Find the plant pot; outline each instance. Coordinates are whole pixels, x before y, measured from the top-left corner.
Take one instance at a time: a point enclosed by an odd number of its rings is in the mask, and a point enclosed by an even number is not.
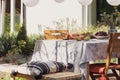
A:
[[[114,27],[110,27],[109,31],[108,29],[108,34],[110,34],[112,32],[117,32],[117,29]]]
[[[118,32],[117,31],[116,29],[110,29],[109,31],[108,29],[108,33],[114,32]]]

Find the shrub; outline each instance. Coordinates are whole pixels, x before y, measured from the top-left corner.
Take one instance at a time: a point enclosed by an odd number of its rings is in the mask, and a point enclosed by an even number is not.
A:
[[[15,34],[11,34],[11,36],[9,33],[5,33],[7,34],[2,34],[4,35],[0,36],[0,57],[3,56],[5,56],[11,48],[12,45],[15,45],[16,41],[16,35]]]
[[[21,27],[19,32],[17,36],[17,40],[15,41],[19,41],[22,40],[27,41],[27,36],[26,27],[24,23],[22,26],[23,27]]]
[[[19,46],[18,42],[22,40],[27,44],[24,44],[24,46],[20,47],[22,51],[21,53],[25,55],[26,56],[31,55],[33,52],[35,40],[36,40],[40,37],[41,40],[43,37],[36,35],[27,36],[26,28],[25,24],[23,24],[18,34],[16,42],[17,42],[17,46]]]
[[[23,23],[22,27],[20,29],[19,33],[18,33],[16,42],[17,46],[19,46],[19,42],[22,41],[25,43],[24,46],[20,47],[22,51],[21,53],[26,54],[24,53],[28,53],[29,47],[28,39],[27,35],[26,28],[25,24]],[[30,52],[31,52],[31,51],[30,50]]]
[[[4,33],[6,33],[10,32],[10,14],[6,13],[5,16],[5,26]]]
[[[9,33],[10,31],[10,15],[11,14],[7,13],[5,15],[5,22],[4,33]],[[17,33],[20,29],[20,22],[19,24],[20,20],[19,22],[20,18],[19,20],[20,16],[20,14],[16,14],[15,17],[15,22],[16,20],[15,26],[15,30]]]
[[[28,36],[27,37],[26,26],[23,24],[21,28],[20,27],[20,31],[19,28],[16,30],[19,30],[18,35],[17,33],[13,34],[10,34],[9,31],[5,31],[5,32],[4,34],[0,36],[0,57],[1,57],[5,58],[3,59],[5,62],[12,63],[10,62],[18,64],[24,63],[29,60],[31,55],[32,55],[34,48],[35,41],[38,39],[43,39],[43,36],[39,35],[35,35],[37,34]],[[19,25],[16,26],[19,27]]]
[[[18,41],[18,44],[16,44],[16,42],[17,34],[10,34],[12,35],[8,34],[5,34],[1,36],[0,39],[0,57],[3,57],[3,60],[5,62],[10,63],[21,64],[27,62],[25,61],[29,61],[34,49],[34,45],[36,40],[39,39],[43,39],[38,35],[34,35],[28,36],[27,43],[23,40]],[[4,57],[2,56],[6,56]]]
[[[19,40],[17,45],[16,43],[13,45],[11,45],[11,49],[9,50],[8,51],[9,54],[22,53],[22,48],[25,48],[26,42],[24,40],[20,40],[20,42]]]

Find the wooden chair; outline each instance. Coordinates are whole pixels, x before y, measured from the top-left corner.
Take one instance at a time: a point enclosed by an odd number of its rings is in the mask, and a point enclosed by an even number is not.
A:
[[[106,58],[106,63],[102,63],[90,64],[89,67],[90,77],[91,75],[92,80],[96,80],[94,79],[99,78],[99,80],[109,80],[109,78],[107,77],[114,76],[115,76],[117,80],[120,80],[120,79],[116,71],[116,69],[120,69],[120,64],[115,64],[110,62],[111,60],[111,55],[115,53],[118,53],[116,54],[120,53],[120,33],[111,33],[110,35],[108,47],[108,51],[107,49],[108,54]],[[112,74],[108,74],[108,69],[112,70]]]

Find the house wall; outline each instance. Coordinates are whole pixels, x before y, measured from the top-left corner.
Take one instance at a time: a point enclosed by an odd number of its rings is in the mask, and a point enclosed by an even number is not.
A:
[[[77,24],[78,26],[82,26],[82,8],[81,4],[79,4],[77,0],[66,0],[62,3],[57,3],[53,0],[39,0],[39,2],[36,6],[32,7],[26,7],[26,13],[27,17],[26,15],[27,30],[28,34],[35,33],[39,34],[40,33],[41,33],[39,28],[37,27],[40,25],[42,26],[42,30],[47,29],[45,28],[49,26],[49,28],[55,29],[55,25],[53,23],[54,20],[64,19],[64,20],[68,17],[70,20],[75,19],[77,20]]]

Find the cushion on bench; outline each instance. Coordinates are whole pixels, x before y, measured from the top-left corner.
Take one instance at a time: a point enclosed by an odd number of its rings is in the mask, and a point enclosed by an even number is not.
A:
[[[29,62],[28,65],[29,71],[30,69],[31,74],[35,76],[35,78],[39,79],[43,77],[41,76],[44,74],[54,73],[57,72],[61,72],[67,69],[70,69],[74,66],[71,64],[69,62],[67,67],[64,63],[60,62],[52,61],[47,62],[33,61],[34,62]]]

